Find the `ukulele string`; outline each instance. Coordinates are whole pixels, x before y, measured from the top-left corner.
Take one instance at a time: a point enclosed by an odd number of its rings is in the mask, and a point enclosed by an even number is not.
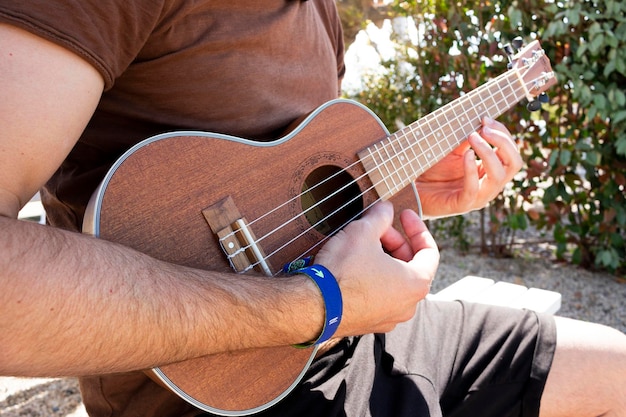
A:
[[[517,74],[510,74],[514,71],[509,71],[496,78],[491,80],[475,90],[461,97],[457,100],[449,104],[452,105],[442,107],[427,115],[420,121],[421,125],[430,124],[434,119],[436,122],[442,112],[445,117],[452,109],[460,107],[466,108],[468,100],[470,103],[477,95],[480,99],[483,90],[489,90],[495,84],[499,84],[508,78],[512,78]],[[269,254],[263,259],[269,259],[301,237],[309,231],[328,219],[361,197],[361,196],[375,188],[380,182],[355,197],[325,217],[321,219],[315,224]],[[256,241],[257,243],[283,228],[303,214],[305,214],[309,211],[314,209],[346,188],[356,183],[364,177],[370,174],[366,172],[330,195],[319,201],[298,216],[288,220],[266,234]],[[411,167],[414,162],[418,163],[423,172],[424,170],[419,161],[413,147],[417,146],[417,142],[410,145],[412,153],[417,157],[408,160],[393,171],[387,177],[383,177],[383,181],[402,170],[406,171],[407,166]],[[399,138],[406,138],[408,134],[403,132],[412,126],[413,124],[389,136],[380,143],[385,141],[389,142],[382,147],[393,146],[394,142],[399,143]],[[278,210],[297,199],[300,199],[304,193],[295,196],[286,202],[249,223],[251,225],[261,220],[265,217]],[[332,175],[319,183],[309,188],[308,192],[317,187],[321,186],[326,182],[353,167],[361,161],[357,160],[354,163]],[[447,117],[445,123],[452,128],[452,133],[457,134],[460,129],[464,138],[466,135],[464,128],[468,124],[453,127]],[[371,207],[370,204],[344,223],[338,230],[339,230],[358,217]],[[432,151],[437,145],[442,151],[444,157],[446,153],[441,146],[442,141],[437,140],[429,146],[428,151]],[[325,242],[332,234],[326,236],[319,242],[302,254],[302,257],[308,252]],[[507,93],[507,96],[515,96],[517,102],[520,99],[516,97],[516,92],[512,85],[511,80],[508,80],[508,85],[512,93]],[[488,107],[491,111],[495,106],[496,112],[500,110],[494,98],[493,95],[489,95],[494,103]],[[383,164],[390,161],[399,153],[392,148],[392,153]],[[531,86],[537,82],[534,80],[526,83]],[[506,96],[502,93],[503,99],[499,100],[507,102]],[[379,198],[374,203],[387,196],[390,192]],[[252,268],[260,263],[258,262],[251,265],[248,269]],[[448,145],[450,149],[459,144],[450,145],[448,141]],[[413,169],[416,178],[419,174]],[[441,123],[438,123],[440,131],[442,128]],[[474,132],[476,127],[470,126]],[[476,124],[480,126],[480,119]],[[431,136],[436,130],[430,132]],[[458,117],[452,121],[458,121]],[[516,77],[514,81],[519,82]],[[407,150],[403,148],[403,153]],[[465,109],[464,114],[467,115]],[[422,150],[422,154],[426,153]]]

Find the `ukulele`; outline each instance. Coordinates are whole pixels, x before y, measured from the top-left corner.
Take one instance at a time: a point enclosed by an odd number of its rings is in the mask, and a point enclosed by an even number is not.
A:
[[[92,197],[86,213],[83,231],[102,239],[118,242],[165,261],[207,270],[234,271],[244,279],[247,271],[259,271],[269,276],[280,275],[284,264],[313,255],[327,239],[378,201],[402,196],[415,179],[453,150],[480,126],[483,117],[496,118],[524,98],[532,102],[557,80],[539,42],[535,41],[511,57],[510,70],[391,135],[379,119],[367,108],[353,101],[338,99],[326,103],[307,116],[288,134],[271,142],[256,142],[227,135],[193,131],[184,131],[157,135],[135,145],[114,164]],[[285,346],[220,353],[172,364],[146,371],[164,386],[201,410],[228,416],[248,415],[268,408],[286,396],[300,381],[316,354],[317,347],[305,349]]]

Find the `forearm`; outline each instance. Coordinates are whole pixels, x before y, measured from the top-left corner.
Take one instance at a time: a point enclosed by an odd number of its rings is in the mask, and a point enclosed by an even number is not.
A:
[[[77,234],[0,217],[0,261],[1,265],[0,330],[4,340],[0,344],[0,375],[79,375],[142,369],[221,351],[301,342],[314,338],[319,331],[324,311],[317,290],[305,277],[273,278],[240,276],[195,270],[164,263],[118,245]]]

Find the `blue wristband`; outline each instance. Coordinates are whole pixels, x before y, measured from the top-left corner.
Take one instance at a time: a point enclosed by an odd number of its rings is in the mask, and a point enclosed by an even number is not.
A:
[[[329,270],[323,266],[315,264],[310,266],[293,271],[293,273],[306,275],[314,281],[320,290],[325,304],[325,318],[324,327],[319,337],[314,341],[302,344],[295,345],[295,347],[304,348],[314,345],[318,345],[330,339],[334,334],[339,326],[342,316],[342,297],[340,288],[335,278]]]

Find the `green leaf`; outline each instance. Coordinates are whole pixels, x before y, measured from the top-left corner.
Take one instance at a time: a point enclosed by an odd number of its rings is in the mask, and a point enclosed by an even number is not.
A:
[[[548,162],[551,167],[553,167],[555,166],[558,159],[559,155],[558,151],[553,151],[550,155],[549,160]]]
[[[618,206],[616,212],[617,210],[616,218],[619,225],[626,225],[626,210],[623,206]],[[621,242],[622,244],[623,242],[623,238]]]
[[[623,137],[618,138],[615,144],[616,149],[617,153],[621,155],[626,156],[626,137],[622,136]]]
[[[583,160],[587,163],[592,166],[599,166],[602,158],[600,153],[595,151],[590,151],[585,153]]]
[[[557,225],[554,231],[554,235],[555,241],[559,243],[564,245],[566,243],[567,239],[566,234],[564,228],[559,225]]]
[[[600,50],[604,45],[604,34],[600,33],[594,37],[593,38],[590,43],[589,49],[592,55],[598,55],[598,54]]]
[[[616,69],[616,61],[614,60],[610,60],[604,68],[603,72],[603,76],[605,77],[609,77],[611,73],[613,73]]]
[[[592,80],[594,79],[596,75],[594,71],[590,70],[584,71],[583,78],[587,80]]]
[[[528,226],[526,217],[525,213],[518,213],[510,216],[509,217],[509,226],[514,230],[526,230],[527,226]]]
[[[626,119],[626,110],[622,110],[615,113],[614,114],[611,118],[611,121],[614,123],[618,123],[621,121]]]
[[[626,104],[626,94],[621,90],[616,88],[612,90],[612,91],[614,98],[616,104],[620,107],[624,107]]]
[[[584,141],[578,141],[575,145],[575,149],[581,151],[588,151],[593,149],[593,147],[588,142]]]
[[[605,96],[601,94],[595,94],[593,98],[594,105],[596,106],[599,111],[602,111],[606,109],[607,105],[607,101]]]
[[[575,8],[568,10],[567,17],[569,21],[569,22],[572,26],[576,26],[579,24],[580,18],[580,8],[578,7],[579,8]]]
[[[591,24],[588,30],[588,33],[591,38],[595,37],[598,34],[602,33],[602,29],[601,25],[597,22],[593,22],[595,23]]]
[[[580,264],[582,260],[582,256],[581,252],[580,247],[576,247],[572,254],[572,262],[575,264]]]
[[[617,253],[612,247],[608,249],[604,249],[599,251],[596,256],[596,263],[597,263],[604,267],[608,267],[610,269],[616,269],[619,265],[619,257]]]
[[[517,27],[521,25],[522,21],[522,12],[518,9],[512,6],[508,8],[508,16],[510,21],[511,27]]]
[[[619,247],[623,247],[624,245],[624,237],[623,237],[618,233],[612,233],[610,237],[610,242],[612,246]]]

